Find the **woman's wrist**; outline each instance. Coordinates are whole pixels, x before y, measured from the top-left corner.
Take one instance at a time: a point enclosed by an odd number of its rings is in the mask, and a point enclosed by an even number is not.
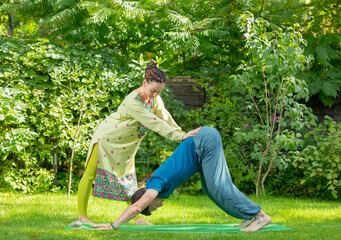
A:
[[[114,225],[114,223],[111,223],[111,228],[112,226],[113,230],[117,230],[117,229]]]

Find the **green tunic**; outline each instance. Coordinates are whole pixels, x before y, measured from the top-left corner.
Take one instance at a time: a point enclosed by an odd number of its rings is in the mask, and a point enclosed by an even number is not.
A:
[[[165,108],[162,99],[158,96],[147,103],[142,100],[136,91],[132,91],[123,101],[118,108],[116,112],[106,118],[97,128],[92,138],[87,157],[87,161],[89,160],[94,144],[98,143],[98,157],[96,177],[94,187],[93,196],[108,199],[122,201],[127,201],[137,189],[137,184],[134,161],[139,145],[147,132],[150,129],[171,140],[180,142],[184,133],[181,129],[175,122],[169,113]]]

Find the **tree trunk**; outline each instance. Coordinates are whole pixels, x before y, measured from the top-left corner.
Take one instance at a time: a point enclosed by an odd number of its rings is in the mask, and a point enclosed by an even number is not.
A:
[[[262,0],[262,2],[260,10],[258,14],[258,16],[260,16],[264,8],[265,0]]]
[[[13,16],[11,12],[9,12],[8,15],[8,34],[9,36],[13,36]]]
[[[185,53],[182,51],[181,50],[183,61],[183,65],[185,71],[186,69],[186,62]]]
[[[261,183],[263,194],[264,197],[265,195],[265,188],[264,184],[267,177],[272,167],[275,157],[276,154],[275,147],[274,150],[272,154],[270,164],[267,170],[263,176]]]
[[[261,174],[263,165],[263,161],[262,163],[261,161],[259,166],[258,173],[256,187],[256,195],[258,198],[259,194],[259,189]],[[270,148],[270,143],[269,141],[271,140],[268,140],[266,149],[265,150],[263,153],[263,158],[264,160],[267,156]],[[263,194],[265,197],[265,193],[263,190]]]
[[[262,161],[259,166],[257,179],[256,188],[256,197],[259,197],[259,186],[261,175],[262,165]]]
[[[127,36],[127,38],[124,43],[122,43],[121,47],[122,45],[122,51],[125,52],[127,51],[127,48],[130,37],[131,37],[130,34]]]
[[[81,107],[81,110],[77,127],[74,140],[73,145],[72,153],[70,163],[69,176],[69,180],[68,193],[67,198],[71,197],[70,196],[72,181],[72,176],[73,160],[74,154],[76,143],[76,141],[80,126],[81,122],[82,115],[83,111],[83,108],[85,104],[84,101]]]

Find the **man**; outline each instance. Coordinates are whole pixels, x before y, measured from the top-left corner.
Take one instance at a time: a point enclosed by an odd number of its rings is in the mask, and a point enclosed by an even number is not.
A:
[[[116,229],[132,219],[140,213],[145,215],[149,215],[159,207],[163,205],[163,199],[168,199],[175,189],[181,185],[197,172],[199,172],[203,190],[206,194],[217,206],[230,215],[236,218],[245,220],[244,222],[236,227],[246,227],[240,231],[256,231],[260,229],[271,222],[271,218],[260,209],[262,208],[251,201],[235,187],[230,176],[224,155],[221,137],[216,129],[209,127],[202,127],[196,135],[187,139],[181,143],[171,156],[158,168],[150,179],[146,183],[146,188],[142,188],[135,192],[128,207],[114,223],[94,226],[99,230],[103,230]]]

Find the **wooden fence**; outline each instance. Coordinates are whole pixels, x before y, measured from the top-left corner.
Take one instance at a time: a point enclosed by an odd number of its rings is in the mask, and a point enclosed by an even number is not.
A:
[[[203,106],[203,104],[207,101],[206,94],[204,89],[198,87],[196,80],[192,77],[188,76],[175,76],[168,79],[167,85],[174,95],[176,100],[182,101],[185,105],[185,110],[194,110],[199,108]],[[336,100],[336,102],[333,107],[330,108],[323,105],[320,100],[316,97],[311,98],[308,103],[305,103],[307,106],[312,108],[313,112],[318,118],[321,123],[323,120],[325,115],[329,116],[338,122],[341,122],[341,95]],[[197,87],[197,91],[194,90],[194,87]]]
[[[176,76],[169,78],[167,81],[167,85],[174,95],[176,100],[179,100],[183,102],[186,110],[194,110],[199,108],[203,106],[203,105],[206,101],[206,95],[204,89],[198,87],[197,83],[193,77],[187,76]],[[198,90],[194,90],[195,87]]]
[[[328,115],[328,116],[332,118],[337,122],[341,122],[341,96],[338,96],[335,101],[336,101],[334,105],[331,107],[324,106],[318,98],[318,96],[313,96],[306,104],[307,106],[312,108],[314,114],[318,117],[318,121],[321,122],[324,120],[324,116]]]

